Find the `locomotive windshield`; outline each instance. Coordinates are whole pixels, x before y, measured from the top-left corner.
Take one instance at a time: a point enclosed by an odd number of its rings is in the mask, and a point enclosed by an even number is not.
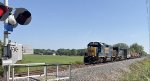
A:
[[[90,45],[87,47],[98,47],[98,45]]]
[[[101,46],[99,42],[90,42],[88,45],[88,47],[100,47]]]

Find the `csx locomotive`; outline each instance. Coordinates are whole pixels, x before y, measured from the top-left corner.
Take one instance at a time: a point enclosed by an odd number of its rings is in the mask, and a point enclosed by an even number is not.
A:
[[[87,46],[87,52],[85,54],[84,59],[84,63],[86,64],[101,63],[105,62],[109,59],[112,61],[121,60],[129,58],[129,56],[128,49],[121,49],[118,47],[114,47],[110,45],[104,43],[98,42],[90,42]]]

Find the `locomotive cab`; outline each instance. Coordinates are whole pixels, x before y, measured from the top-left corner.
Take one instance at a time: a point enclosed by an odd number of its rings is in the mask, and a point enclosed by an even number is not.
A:
[[[90,63],[88,64],[95,63],[96,63],[98,59],[98,53],[101,51],[100,47],[101,49],[101,44],[98,42],[90,42],[87,46],[87,52],[85,54],[84,59],[84,63]]]

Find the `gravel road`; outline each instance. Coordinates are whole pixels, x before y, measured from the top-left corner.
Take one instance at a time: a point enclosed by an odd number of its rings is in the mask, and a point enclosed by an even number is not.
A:
[[[91,66],[84,67],[82,68],[78,68],[71,71],[72,75],[71,73],[72,77],[71,81],[118,81],[118,78],[121,76],[122,72],[126,72],[130,71],[129,69],[129,65],[135,62],[143,60],[145,58],[135,58],[137,59],[133,59],[121,61],[110,63],[102,64]]]

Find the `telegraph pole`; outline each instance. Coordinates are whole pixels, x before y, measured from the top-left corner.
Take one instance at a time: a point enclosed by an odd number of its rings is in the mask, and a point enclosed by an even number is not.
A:
[[[3,53],[4,57],[7,57],[5,58],[3,59],[8,59],[7,56],[8,54],[7,55],[7,51],[8,39],[9,41],[8,36],[8,31],[4,31],[4,46],[3,50],[4,48]],[[9,76],[8,65],[5,65],[4,68],[4,81],[9,81]],[[8,0],[4,0],[4,5],[7,6],[8,6]],[[6,23],[6,19],[4,22],[4,27]]]

